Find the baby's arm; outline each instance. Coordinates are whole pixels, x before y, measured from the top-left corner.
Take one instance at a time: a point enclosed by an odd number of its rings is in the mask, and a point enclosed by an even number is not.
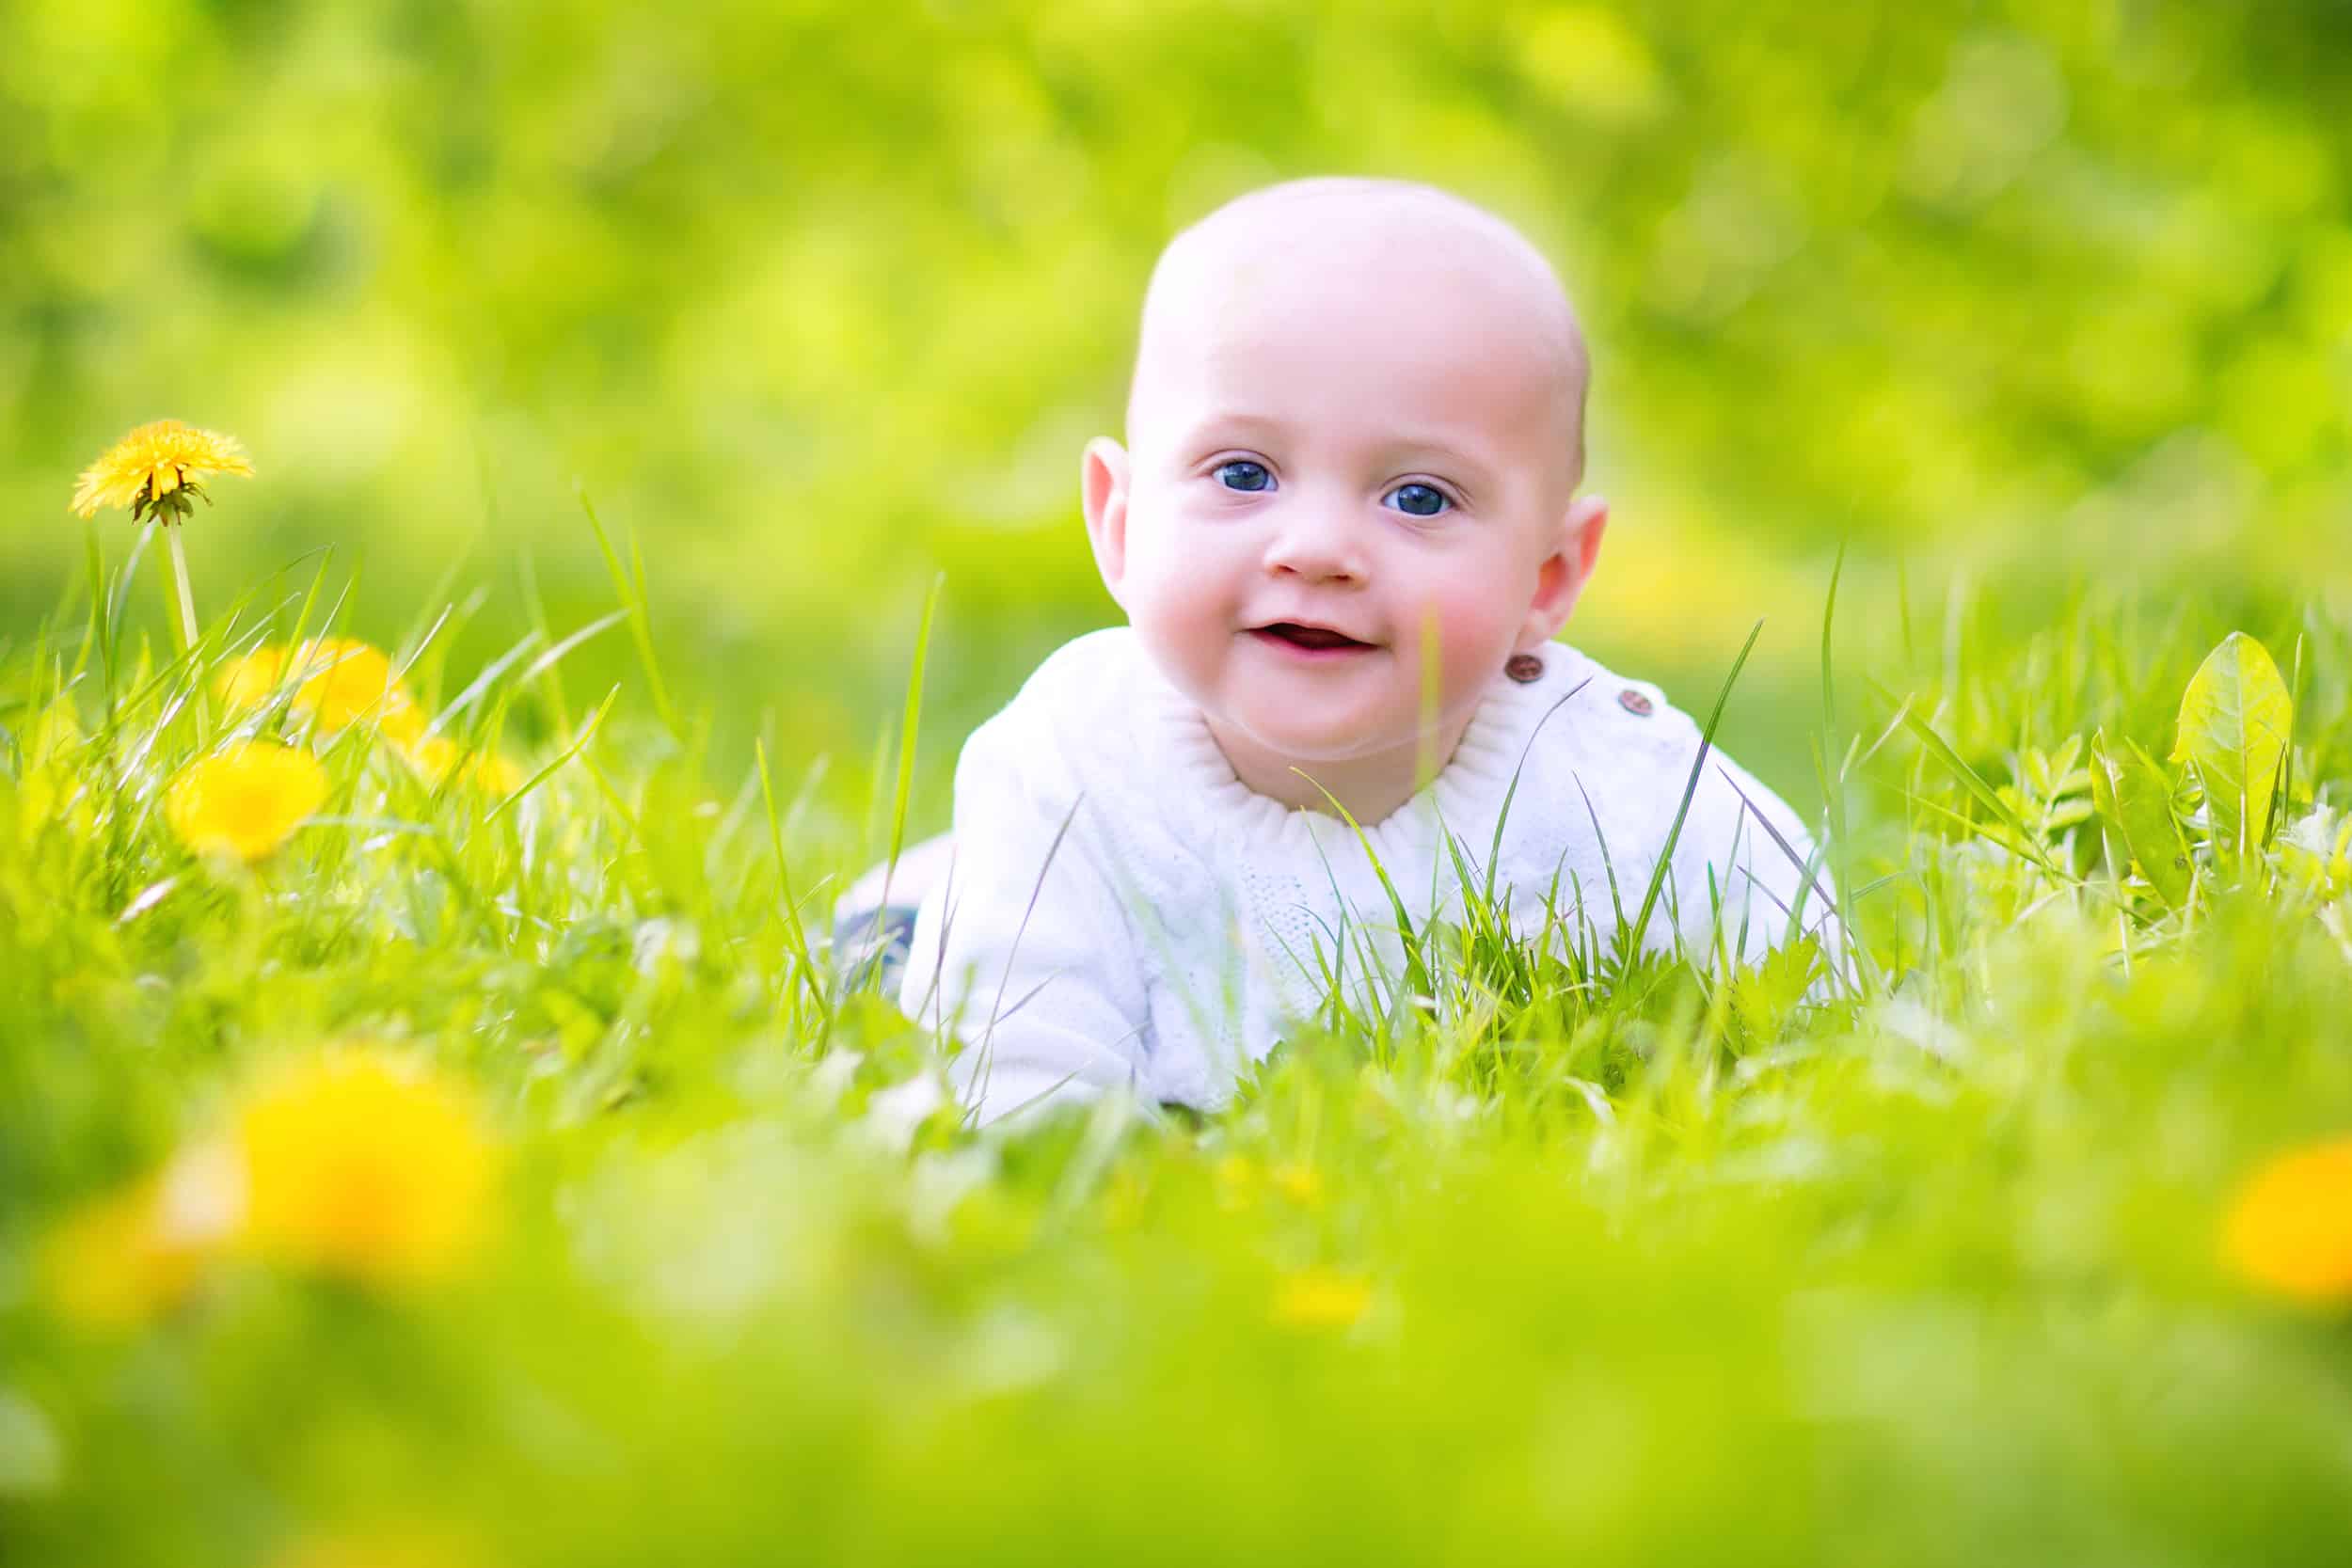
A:
[[[1114,1086],[1143,1085],[1148,1009],[1129,921],[1085,818],[1089,810],[1047,725],[1017,705],[976,730],[961,753],[956,773],[953,867],[921,905],[898,1001],[908,1016],[963,1041],[948,1073],[962,1104],[983,1124],[1033,1104],[1088,1099]]]

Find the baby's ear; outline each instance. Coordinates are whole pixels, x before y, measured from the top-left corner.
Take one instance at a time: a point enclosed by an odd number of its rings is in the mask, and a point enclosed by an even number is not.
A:
[[[1576,602],[1594,569],[1608,519],[1607,500],[1596,495],[1574,499],[1554,541],[1555,548],[1539,563],[1536,589],[1518,647],[1527,652],[1552,639],[1565,624]]]
[[[1088,443],[1082,458],[1082,506],[1090,543],[1104,584],[1114,599],[1124,605],[1120,591],[1126,565],[1126,533],[1131,469],[1130,456],[1116,440],[1098,436]]]

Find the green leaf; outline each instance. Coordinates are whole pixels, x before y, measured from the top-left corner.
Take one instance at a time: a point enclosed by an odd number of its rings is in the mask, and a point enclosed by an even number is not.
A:
[[[1979,824],[1968,824],[1990,841],[2001,845],[2052,875],[2069,880],[2076,880],[2052,860],[2000,791],[1987,782],[1925,719],[1913,711],[1907,699],[1898,708],[1897,717],[1920,741],[1929,753],[1949,770],[1963,788],[1991,813],[2000,832],[1984,832]],[[1880,694],[1891,702],[1893,695],[1879,686]]]
[[[2233,631],[2204,660],[2184,692],[2171,760],[2193,768],[2205,794],[2214,847],[2217,853],[2233,856],[2267,843],[2276,789],[2287,753],[2293,716],[2293,701],[2271,657],[2257,640]]]
[[[2193,877],[2187,846],[2172,809],[2172,784],[2160,767],[2143,751],[2127,742],[2121,754],[2110,751],[2103,730],[2093,736],[2090,771],[2093,801],[2118,857],[2136,866],[2167,905],[2177,910],[2187,901]]]
[[[1820,943],[1809,935],[1774,947],[1756,967],[1740,969],[1731,982],[1730,1004],[1749,1050],[1766,1046],[1777,1039],[1790,1013],[1803,999],[1821,960]]]

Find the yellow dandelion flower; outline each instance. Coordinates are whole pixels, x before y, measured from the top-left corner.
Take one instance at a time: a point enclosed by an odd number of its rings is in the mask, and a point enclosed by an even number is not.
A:
[[[266,645],[227,662],[215,676],[213,689],[223,705],[232,712],[255,708],[265,703],[278,687],[285,668],[285,649]]]
[[[449,780],[465,760],[464,750],[453,741],[444,736],[431,736],[422,738],[402,749],[402,754],[415,771],[430,784],[437,788]]]
[[[308,641],[300,646],[294,673],[301,678],[292,701],[294,715],[331,735],[362,721],[373,721],[382,733],[403,743],[421,736],[428,718],[399,679],[388,657],[373,646],[358,640],[330,638]]]
[[[202,495],[201,481],[219,474],[250,476],[254,470],[235,437],[191,427],[176,420],[164,420],[134,429],[82,473],[71,505],[72,512],[87,518],[103,507],[131,507],[135,521],[150,512],[167,522],[188,514],[190,497]]]
[[[480,752],[473,755],[467,764],[464,777],[485,795],[502,798],[513,794],[526,783],[525,771],[509,758],[494,752]]]
[[[1279,1191],[1292,1202],[1303,1208],[1312,1208],[1320,1203],[1324,1189],[1320,1175],[1312,1165],[1302,1163],[1286,1163],[1272,1171],[1272,1180]]]
[[[1369,1280],[1359,1275],[1316,1266],[1287,1276],[1277,1290],[1272,1307],[1272,1318],[1280,1326],[1304,1329],[1333,1329],[1350,1326],[1361,1317],[1370,1303],[1372,1291]]]
[[[349,1050],[307,1060],[261,1085],[237,1117],[234,1140],[244,1161],[247,1241],[258,1252],[281,1261],[379,1288],[413,1285],[448,1275],[465,1263],[485,1237],[497,1176],[497,1154],[469,1096],[457,1086],[373,1050]]]
[[[1257,1199],[1262,1174],[1257,1164],[1247,1156],[1236,1153],[1224,1156],[1211,1169],[1212,1183],[1218,1206],[1229,1211],[1239,1211],[1252,1206]]]
[[[251,863],[274,853],[326,800],[328,779],[321,764],[307,752],[262,740],[236,744],[198,762],[175,781],[166,795],[166,817],[172,831],[190,850],[200,855],[228,855]]]
[[[503,798],[520,787],[526,778],[521,768],[504,756],[492,752],[469,752],[447,737],[431,736],[404,747],[403,754],[421,778],[437,788],[453,780],[490,797]]]
[[[2223,1226],[2223,1258],[2241,1276],[2265,1289],[2313,1306],[2352,1304],[2352,1137],[2290,1150],[2257,1168],[2240,1186]]]
[[[40,1271],[47,1297],[62,1316],[87,1327],[108,1330],[134,1327],[169,1310],[188,1294],[197,1282],[201,1258],[196,1249],[177,1244],[161,1230],[157,1183],[151,1181],[92,1201],[75,1212],[50,1236],[43,1251]]]
[[[63,1317],[90,1328],[112,1331],[135,1327],[174,1308],[193,1291],[206,1264],[217,1255],[232,1232],[241,1200],[234,1168],[218,1147],[199,1146],[151,1177],[82,1206],[52,1233],[42,1248],[40,1274],[46,1296]]]

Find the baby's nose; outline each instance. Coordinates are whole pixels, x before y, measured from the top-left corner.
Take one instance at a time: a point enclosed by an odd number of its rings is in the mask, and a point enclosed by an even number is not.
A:
[[[1267,570],[1278,575],[1291,574],[1317,580],[1361,581],[1367,572],[1357,525],[1332,506],[1297,503],[1277,521],[1263,560]]]

